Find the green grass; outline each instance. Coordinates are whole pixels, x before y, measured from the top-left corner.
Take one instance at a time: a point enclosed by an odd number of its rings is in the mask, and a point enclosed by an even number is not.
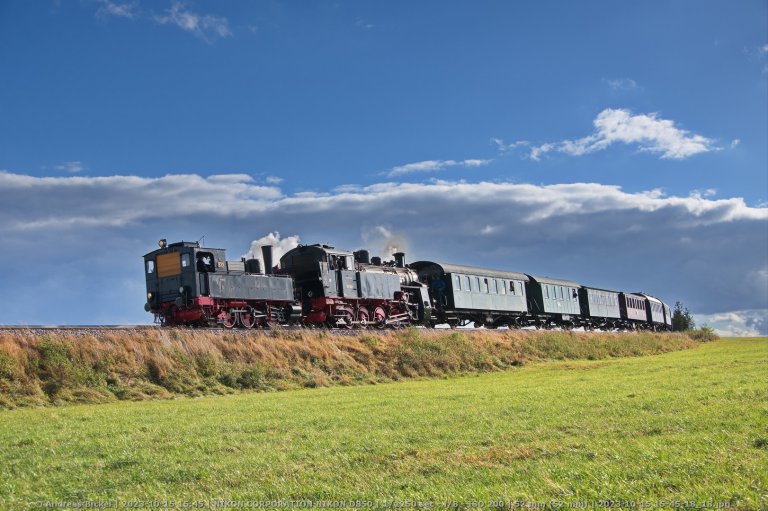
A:
[[[590,361],[560,361],[536,363],[506,371],[469,376],[364,386],[338,387],[172,400],[11,410],[0,413],[0,509],[26,509],[39,500],[168,499],[207,500],[217,498],[252,501],[261,499],[469,501],[473,500],[588,501],[595,499],[712,501],[748,511],[768,508],[768,340],[728,340],[703,344],[697,348],[654,356]]]

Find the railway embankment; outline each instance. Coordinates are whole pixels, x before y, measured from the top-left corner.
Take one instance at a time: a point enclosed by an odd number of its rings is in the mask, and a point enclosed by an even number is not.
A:
[[[44,333],[20,330],[0,333],[0,408],[174,398],[251,391],[270,391],[339,385],[378,384],[409,378],[436,377],[504,370],[546,360],[604,359],[650,355],[696,347],[703,339],[683,333],[596,333],[556,331],[465,331],[408,329],[391,331],[368,331],[342,336],[323,331],[301,330],[256,331],[246,333],[175,329],[146,329],[142,330],[80,331],[53,330]]]

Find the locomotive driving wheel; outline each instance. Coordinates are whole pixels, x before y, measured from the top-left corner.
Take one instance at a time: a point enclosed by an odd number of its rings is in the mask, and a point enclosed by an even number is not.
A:
[[[247,309],[238,313],[239,322],[244,328],[249,329],[253,328],[256,324],[256,315],[254,309],[249,306]]]
[[[237,324],[237,313],[230,310],[226,312],[226,316],[222,319],[222,325],[224,328],[231,329]]]
[[[381,329],[386,328],[386,320],[387,316],[386,312],[383,307],[379,307],[381,306],[375,308],[374,312],[373,321],[376,328]]]
[[[369,314],[367,308],[361,307],[358,311],[358,324],[360,329],[367,329],[369,325],[370,319]]]
[[[353,329],[353,317],[352,312],[348,311],[344,311],[342,315],[338,318],[341,322],[337,322],[337,325],[345,329]]]

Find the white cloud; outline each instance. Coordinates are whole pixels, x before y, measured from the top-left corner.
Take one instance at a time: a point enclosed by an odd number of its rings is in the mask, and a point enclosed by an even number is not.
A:
[[[595,133],[576,140],[566,140],[532,147],[528,157],[537,161],[546,153],[557,152],[575,156],[579,156],[603,150],[615,143],[637,145],[642,151],[660,154],[662,159],[684,159],[697,154],[716,150],[713,140],[697,134],[691,134],[687,131],[675,126],[674,121],[658,118],[656,113],[635,115],[625,109],[605,109],[594,119]]]
[[[756,310],[747,310],[724,312],[712,314],[693,314],[697,327],[706,326],[714,329],[718,335],[726,337],[751,337],[764,336],[768,335],[768,309],[760,309]]]
[[[732,149],[736,147],[741,143],[740,139],[737,138],[737,139],[732,140],[730,146]]]
[[[177,1],[172,4],[170,8],[166,10],[164,15],[155,15],[153,18],[156,23],[163,25],[169,24],[174,25],[208,42],[217,37],[224,38],[228,37],[232,35],[227,18],[208,14],[199,14],[188,10],[185,4]]]
[[[701,190],[692,190],[690,193],[690,197],[694,198],[711,197],[717,194],[717,190],[712,188]]]
[[[498,138],[491,138],[491,142],[496,145],[500,152],[507,152],[515,149],[519,147],[531,145],[528,141],[520,140],[522,141],[517,141],[507,144],[502,139]]]
[[[139,14],[140,10],[137,1],[123,2],[108,0],[99,0],[100,6],[95,14],[100,17],[107,17],[111,16],[132,19],[136,18]]]
[[[114,311],[134,311],[133,318],[144,318],[142,295],[106,298],[107,283],[119,279],[142,281],[140,255],[152,249],[157,238],[198,240],[205,233],[207,245],[228,248],[236,259],[250,239],[255,240],[278,227],[309,243],[326,242],[349,249],[366,248],[385,258],[393,247],[406,250],[408,260],[429,259],[563,277],[609,289],[646,290],[671,303],[681,300],[690,310],[705,314],[734,310],[760,310],[768,308],[768,209],[748,207],[742,198],[711,199],[707,190],[686,197],[668,196],[658,190],[630,194],[619,187],[593,183],[544,185],[481,182],[381,183],[368,186],[345,186],[326,192],[283,194],[278,187],[260,185],[248,175],[171,175],[154,178],[131,176],[89,177],[37,177],[0,171],[0,236],[4,241],[4,254],[18,270],[5,276],[4,290],[18,299],[0,311],[0,323],[33,322],[36,313],[42,322],[57,321],[50,311],[59,311],[61,300],[81,301],[86,294],[92,309],[72,312],[64,319],[88,323],[97,314],[106,321]],[[51,264],[51,247],[55,248],[57,282],[70,295],[45,294],[45,273],[38,270]]]
[[[637,91],[642,89],[635,80],[628,78],[620,78],[618,79],[603,79],[603,82],[607,84],[610,89],[615,92],[622,91]]]
[[[81,161],[67,161],[53,167],[57,170],[64,171],[71,173],[78,173],[84,171],[85,167]]]
[[[264,181],[268,184],[274,185],[278,185],[284,181],[284,179],[280,177],[276,176],[267,176]]]
[[[412,173],[423,172],[431,172],[440,171],[447,168],[459,166],[460,167],[474,168],[490,164],[492,160],[488,159],[468,159],[464,160],[428,160],[406,164],[401,166],[395,166],[382,174],[391,177]]]

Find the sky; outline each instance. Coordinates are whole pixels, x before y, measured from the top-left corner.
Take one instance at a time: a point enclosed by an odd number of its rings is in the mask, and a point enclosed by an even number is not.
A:
[[[0,0],[0,239],[7,264],[0,281],[8,302],[0,310],[0,324],[142,324],[153,320],[143,309],[145,289],[141,255],[154,249],[158,239],[198,241],[227,250],[230,260],[246,255],[255,241],[267,239],[282,247],[323,242],[385,256],[396,245],[411,260],[434,260],[560,277],[603,288],[651,293],[672,304],[680,300],[698,322],[727,335],[768,335],[768,4],[762,0],[597,1],[355,1]]]

